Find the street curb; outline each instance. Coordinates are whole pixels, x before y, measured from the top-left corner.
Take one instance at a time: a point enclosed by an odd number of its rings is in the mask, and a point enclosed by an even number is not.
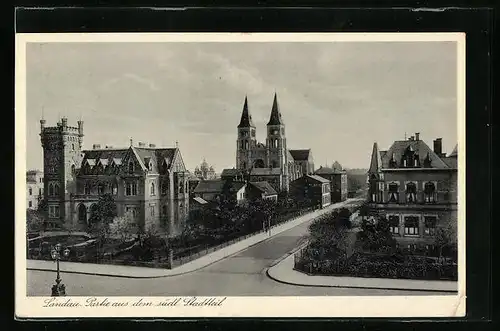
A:
[[[293,226],[287,229],[281,231],[254,243],[235,252],[226,256],[224,256],[209,263],[191,270],[168,275],[146,276],[135,276],[119,274],[110,274],[94,272],[82,271],[61,270],[60,273],[73,274],[78,274],[95,276],[106,277],[124,278],[135,279],[155,279],[173,277],[184,275],[200,270],[232,256],[236,255],[254,246],[267,241],[280,234],[281,233],[292,229],[303,224],[309,220],[308,219]],[[40,271],[53,271],[55,270],[47,268],[31,267],[27,267],[27,270]],[[153,270],[156,268],[150,268],[144,267],[148,269]],[[283,226],[287,225],[288,221],[287,223],[282,224]],[[291,220],[288,222],[292,222],[295,220]],[[318,211],[316,209],[313,213]],[[286,258],[286,255],[282,258]],[[316,216],[312,218],[316,218]]]
[[[267,268],[265,272],[267,277],[279,283],[288,285],[304,287],[336,288],[342,288],[365,289],[375,289],[397,291],[427,292],[448,293],[458,294],[458,290],[454,291],[446,290],[433,289],[429,289],[407,288],[409,289],[401,288],[388,287],[366,286],[342,285],[332,285],[314,284],[310,284],[296,283],[279,279],[269,273],[269,270],[285,260],[287,258],[302,248],[306,244],[302,244],[302,245],[287,253],[280,258],[273,262],[271,266]],[[382,278],[375,278],[355,277],[351,278],[368,279],[384,279]],[[310,277],[315,277],[313,276],[309,275],[305,274]]]
[[[359,286],[334,285],[329,285],[307,284],[293,283],[277,279],[269,274],[269,267],[266,271],[266,275],[271,279],[279,283],[295,286],[308,287],[334,288],[342,288],[365,289],[377,289],[381,290],[402,291],[425,292],[451,293],[455,294],[459,291],[436,290],[426,289],[405,289],[399,288],[381,287]]]

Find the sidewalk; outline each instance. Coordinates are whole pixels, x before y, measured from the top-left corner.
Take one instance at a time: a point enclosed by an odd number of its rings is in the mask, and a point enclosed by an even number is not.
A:
[[[323,287],[361,288],[374,289],[422,291],[449,292],[458,292],[458,283],[453,281],[430,281],[418,280],[396,279],[372,278],[324,276],[308,275],[293,269],[294,265],[294,252],[293,252],[276,264],[267,270],[267,275],[272,279],[278,282],[291,285]]]
[[[173,269],[167,269],[114,265],[67,262],[60,263],[60,271],[63,273],[72,273],[105,276],[131,278],[158,278],[176,276],[192,272],[198,270],[237,253],[252,246],[269,239],[281,233],[308,221],[332,210],[341,207],[352,199],[346,201],[331,205],[323,209],[317,210],[304,215],[280,225],[271,228],[271,235],[267,232],[260,233],[208,254]],[[54,271],[56,266],[54,261],[31,260],[27,260],[27,270]]]

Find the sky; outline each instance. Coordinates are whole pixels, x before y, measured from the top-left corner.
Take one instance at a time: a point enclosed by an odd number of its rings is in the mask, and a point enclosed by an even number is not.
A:
[[[388,149],[394,140],[401,140],[417,132],[430,147],[435,138],[443,137],[443,151],[450,153],[457,142],[456,47],[455,42],[356,42],[180,43],[28,43],[26,52],[27,124],[27,169],[43,169],[39,121],[43,114],[48,126],[55,126],[60,117],[67,116],[69,125],[74,126],[81,117],[84,122],[84,149],[91,149],[94,144],[128,147],[132,138],[135,146],[138,142],[153,143],[158,147],[174,147],[177,141],[187,168],[192,170],[205,159],[218,171],[235,166],[237,131],[245,96],[257,130],[257,139],[264,142],[274,94],[276,93],[285,125],[288,149],[311,149],[316,167],[338,161],[346,168],[368,168],[373,143],[377,142],[381,150]]]

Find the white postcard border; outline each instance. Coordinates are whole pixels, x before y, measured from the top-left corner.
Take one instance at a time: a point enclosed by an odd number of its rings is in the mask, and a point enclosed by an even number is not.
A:
[[[70,318],[93,317],[174,317],[178,318],[197,317],[400,317],[406,318],[421,317],[456,317],[465,316],[465,117],[465,33],[459,33],[68,33],[34,34],[16,34],[15,87],[15,202],[15,313],[17,318]],[[436,42],[438,41],[449,41],[457,43],[457,91],[458,159],[458,248],[459,274],[458,281],[459,289],[457,295],[416,296],[374,296],[286,297],[227,297],[221,306],[198,307],[194,306],[132,307],[43,307],[51,297],[26,297],[26,224],[25,220],[26,200],[26,98],[26,43],[33,42],[222,42]],[[106,297],[109,302],[136,302],[140,297]],[[143,297],[144,301],[160,302],[174,299],[162,297]],[[88,297],[69,297],[63,299],[84,304]]]

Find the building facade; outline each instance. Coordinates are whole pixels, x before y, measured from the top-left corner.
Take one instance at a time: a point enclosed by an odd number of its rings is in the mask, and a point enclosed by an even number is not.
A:
[[[188,213],[189,199],[188,173],[178,148],[158,148],[152,144],[148,146],[140,142],[137,147],[131,144],[128,148],[112,148],[107,146],[103,148],[95,144],[91,150],[83,150],[83,121],[79,121],[77,127],[68,126],[66,118],[62,118],[56,127],[45,127],[45,120],[41,120],[41,140],[43,149],[44,171],[44,197],[47,201],[48,209],[48,222],[60,226],[66,225],[82,229],[88,228],[90,219],[100,196],[107,193],[112,195],[117,206],[118,217],[129,213],[141,227],[147,228],[153,225],[173,235],[182,230]]]
[[[331,204],[330,181],[320,176],[314,175],[305,175],[293,181],[290,186],[290,193],[298,200],[304,200],[308,201],[314,206],[318,206],[322,208],[326,207]]]
[[[344,201],[347,199],[348,191],[347,173],[343,170],[339,170],[334,168],[325,167],[321,166],[320,168],[315,171],[315,175],[320,176],[330,181],[330,185],[331,201],[333,203]]]
[[[258,176],[264,176],[270,180],[270,184],[279,192],[288,191],[290,182],[302,176],[303,172],[308,170],[303,170],[301,163],[303,160],[296,161],[287,146],[285,126],[278,103],[277,95],[275,94],[269,122],[267,124],[267,136],[265,144],[256,141],[256,129],[249,111],[248,102],[247,98],[245,98],[243,109],[240,122],[237,128],[238,133],[236,155],[236,168],[250,174],[252,181],[261,181]],[[252,173],[254,169],[259,169],[258,174]],[[312,154],[309,149],[309,157],[312,161]]]
[[[43,172],[36,170],[30,170],[26,172],[27,190],[26,194],[27,198],[27,202],[26,205],[28,209],[36,210],[40,201],[43,197],[43,188],[44,184],[43,177]]]
[[[384,216],[389,220],[392,234],[402,245],[418,246],[430,244],[436,229],[439,225],[448,222],[457,223],[457,147],[448,156],[442,152],[442,138],[435,139],[433,150],[417,134],[404,141],[395,141],[387,151],[379,151],[377,143],[374,143],[368,176],[369,192],[368,200],[371,211]]]

